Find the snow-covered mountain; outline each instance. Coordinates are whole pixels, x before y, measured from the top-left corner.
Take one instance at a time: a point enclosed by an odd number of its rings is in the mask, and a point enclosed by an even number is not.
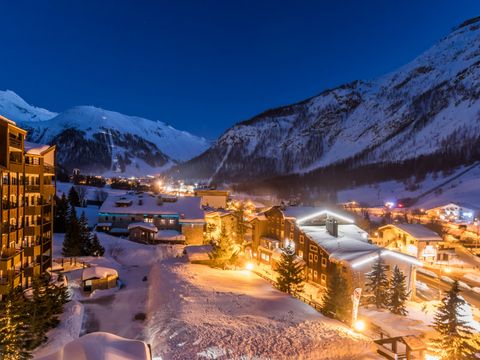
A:
[[[374,163],[392,163],[456,150],[468,154],[479,145],[480,133],[480,17],[464,22],[434,46],[406,65],[391,73],[370,81],[357,81],[329,90],[299,103],[269,110],[247,121],[242,122],[227,130],[208,151],[178,167],[176,172],[185,177],[232,181],[263,178],[288,174],[302,174],[342,163],[352,168]]]
[[[57,162],[68,171],[79,167],[83,172],[110,175],[116,174],[129,175],[142,175],[156,173],[175,163],[188,160],[206,150],[209,144],[206,139],[176,129],[165,123],[127,115],[90,106],[77,106],[59,114],[31,106],[13,92],[0,90],[0,114],[15,121],[21,126],[28,130],[28,140],[35,142],[53,144],[57,146]]]

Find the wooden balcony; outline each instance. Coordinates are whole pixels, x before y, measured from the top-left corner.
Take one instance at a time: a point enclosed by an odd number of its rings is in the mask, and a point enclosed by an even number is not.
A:
[[[34,245],[34,244],[27,246],[24,247],[24,256],[28,256],[33,257],[39,256],[41,253],[41,247],[40,243],[39,243]]]
[[[27,236],[40,236],[41,231],[41,227],[39,226],[35,226],[35,225],[33,226],[29,226],[25,227],[24,231],[24,235]]]
[[[25,209],[25,214],[28,215],[41,215],[42,211],[42,207],[40,206],[27,206]]]
[[[3,250],[0,254],[0,271],[5,272],[9,271],[19,263],[21,262],[22,254],[24,249],[8,248]]]
[[[22,140],[15,137],[10,136],[9,139],[9,146],[14,148],[22,150],[23,148],[23,142]]]
[[[44,174],[49,175],[55,175],[55,167],[51,165],[45,164],[43,166],[43,170]]]
[[[39,193],[40,191],[40,185],[26,185],[25,188],[25,192],[30,193]]]
[[[24,268],[24,272],[25,276],[30,277],[34,277],[40,275],[41,271],[41,267],[40,264],[33,264]]]

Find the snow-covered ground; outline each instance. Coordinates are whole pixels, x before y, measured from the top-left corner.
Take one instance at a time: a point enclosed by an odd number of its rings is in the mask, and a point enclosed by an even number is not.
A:
[[[147,341],[152,344],[153,355],[165,359],[349,359],[371,359],[378,358],[370,350],[371,341],[355,333],[340,323],[324,317],[303,302],[280,292],[262,279],[249,271],[224,271],[213,269],[203,265],[194,265],[178,259],[174,259],[153,266],[149,277],[151,281],[148,299],[148,312]]]
[[[371,349],[371,340],[354,332],[337,321],[325,318],[303,302],[280,292],[262,279],[247,271],[224,271],[187,263],[184,258],[180,258],[183,246],[149,246],[99,233],[99,237],[106,250],[103,258],[81,258],[88,264],[109,267],[117,270],[123,287],[109,290],[98,290],[91,295],[84,294],[80,287],[81,268],[67,273],[74,300],[67,305],[59,326],[49,332],[49,341],[35,352],[36,358],[50,354],[79,335],[95,331],[104,331],[128,338],[143,340],[151,344],[154,356],[158,359],[378,359]],[[54,240],[54,258],[60,258],[63,235],[56,234]],[[134,319],[135,315],[143,313],[147,316],[145,321]]]
[[[413,191],[407,190],[404,182],[390,181],[369,185],[341,191],[338,194],[338,201],[341,202],[355,201],[368,204],[370,206],[383,206],[384,202],[404,198],[415,197],[437,186],[461,173],[467,168],[459,168],[451,175],[444,177],[439,173],[435,177],[430,173],[425,180],[419,183],[419,188]],[[441,187],[441,192],[433,192],[419,199],[419,201],[413,207],[427,209],[446,204],[450,202],[462,202],[480,206],[480,165],[470,171]]]

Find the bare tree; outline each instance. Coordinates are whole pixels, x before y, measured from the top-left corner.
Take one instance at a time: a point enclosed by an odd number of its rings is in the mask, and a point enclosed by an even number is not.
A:
[[[107,198],[108,197],[108,193],[105,191],[101,189],[97,189],[95,192],[95,200],[96,200],[103,203]]]
[[[79,197],[79,201],[81,206],[83,207],[85,203],[86,200],[87,188],[84,186],[75,185],[74,187]]]

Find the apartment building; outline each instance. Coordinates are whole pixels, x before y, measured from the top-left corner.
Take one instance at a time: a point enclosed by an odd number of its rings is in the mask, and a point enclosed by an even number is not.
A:
[[[53,200],[56,189],[55,180],[55,146],[35,144],[25,141],[27,131],[17,126],[15,122],[0,116],[0,197],[1,201],[0,222],[0,298],[5,296],[12,288],[20,286],[25,288],[31,285],[33,277],[39,275],[51,266],[52,256],[53,214]]]

